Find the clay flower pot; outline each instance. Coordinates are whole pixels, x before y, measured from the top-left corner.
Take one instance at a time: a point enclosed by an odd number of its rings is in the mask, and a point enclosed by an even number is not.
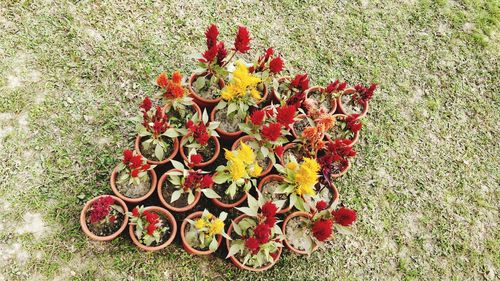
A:
[[[258,185],[258,187],[259,191],[263,192],[263,190],[264,184],[265,184],[270,181],[280,181],[280,182],[284,180],[284,177],[279,175],[273,174],[269,175],[268,175],[262,179],[261,180]],[[292,207],[289,205],[285,208],[280,209],[277,213],[279,214],[283,214],[286,213],[291,210]]]
[[[229,142],[236,140],[243,132],[241,130],[234,132],[227,132],[219,127],[215,129],[222,139]],[[210,116],[210,121],[212,122],[216,121],[215,119],[215,115],[218,110],[219,109],[214,108],[211,113]]]
[[[240,269],[242,269],[255,272],[262,272],[267,270],[274,266],[277,261],[278,261],[280,257],[282,252],[282,248],[280,246],[278,249],[278,253],[276,257],[273,262],[266,265],[260,268],[256,268],[250,267],[245,265],[233,256],[229,257],[232,262],[236,266]],[[243,214],[238,217],[233,222],[237,223],[243,219],[243,218],[248,217],[247,215]],[[231,223],[227,232],[227,236],[231,237],[231,233],[233,229],[233,224]],[[226,244],[228,251],[230,248],[231,244],[231,240],[226,239]]]
[[[114,239],[123,232],[127,225],[128,221],[128,217],[127,215],[128,209],[124,201],[119,198],[115,196],[109,195],[101,195],[90,200],[85,204],[81,212],[80,217],[80,223],[83,231],[90,239],[98,241],[109,241]],[[124,211],[124,218],[121,227],[114,233],[110,235],[106,236],[100,236],[96,235],[89,230],[86,221],[86,215],[88,210],[95,201],[100,198],[106,196],[111,196],[115,202],[121,206]]]
[[[307,115],[303,114],[299,114],[297,117],[301,120],[295,122],[290,126],[290,130],[295,140],[296,139],[297,139],[301,137],[301,135],[298,135],[298,132],[296,132],[295,127],[294,129],[296,123],[301,121],[302,119],[307,118]]]
[[[191,98],[192,97],[194,102],[201,107],[208,108],[212,108],[218,104],[221,99],[220,97],[215,99],[207,99],[202,97],[194,90],[192,86],[194,82],[198,77],[207,75],[206,71],[205,73],[199,74],[192,74],[189,80],[188,87],[190,94]],[[219,85],[220,89],[224,88],[225,84],[223,80],[219,78]]]
[[[330,175],[331,178],[338,178],[342,176],[351,168],[351,165],[348,159],[347,162],[347,166],[341,171],[339,173],[333,174]]]
[[[307,98],[313,98],[309,96],[309,93],[319,92],[324,93],[325,89],[324,87],[318,86],[315,86],[311,87],[305,91],[306,97]],[[337,98],[333,98],[330,102],[330,107],[331,107],[329,112],[330,114],[334,114],[337,109]],[[312,93],[311,96],[313,96]],[[318,105],[319,107],[319,104]]]
[[[328,208],[333,204],[337,203],[339,199],[339,194],[338,190],[333,182],[329,182],[331,183],[328,187],[331,191],[333,193],[332,200],[331,199],[329,206],[328,204]]]
[[[174,206],[163,197],[162,191],[164,183],[168,182],[167,178],[170,173],[176,171],[180,171],[176,169],[171,169],[165,173],[161,176],[158,182],[157,191],[158,196],[162,204],[169,210],[176,212],[185,212],[190,210],[196,206],[196,205],[199,201],[201,197],[201,193],[200,191],[194,192],[195,199],[192,203],[187,205],[183,207],[176,207]]]
[[[147,163],[151,164],[152,165],[160,165],[164,164],[168,162],[176,156],[179,149],[179,142],[177,138],[173,138],[173,149],[170,155],[161,161],[156,161],[148,159],[144,156],[143,155],[140,149],[141,138],[139,135],[136,137],[135,144],[135,149],[137,153],[147,159]]]
[[[203,211],[199,211],[194,213],[193,213],[188,216],[184,219],[182,224],[181,227],[180,232],[183,248],[189,253],[193,255],[208,255],[216,251],[212,251],[208,249],[204,251],[195,249],[188,244],[185,236],[185,232],[186,228],[189,223],[186,219],[194,220],[201,217],[203,213]],[[217,241],[220,247],[222,240],[222,235],[218,234],[220,235],[217,235]]]
[[[277,96],[276,89],[273,88],[271,92],[271,102],[279,104],[281,101],[281,99]],[[278,77],[278,82],[281,83],[287,80],[290,81],[292,80],[292,77],[288,76],[284,76],[279,78]]]
[[[144,195],[140,197],[136,198],[131,198],[127,197],[119,192],[116,186],[116,180],[118,167],[119,166],[115,167],[111,175],[110,182],[111,188],[114,194],[121,199],[129,203],[137,203],[141,202],[145,200],[153,193],[157,183],[157,176],[154,170],[154,169],[149,170],[150,175],[151,187],[149,191]]]
[[[207,161],[199,163],[201,164],[194,165],[194,167],[201,168],[205,167],[212,164],[215,161],[219,155],[220,151],[220,143],[217,137],[213,136],[210,138],[214,141],[215,145],[215,150],[214,155]],[[184,161],[189,162],[188,156],[184,150],[184,146],[181,146],[179,150],[180,154]],[[184,140],[189,136],[185,136],[181,139],[181,143],[184,143]],[[185,148],[188,149],[189,151],[189,148]]]
[[[360,131],[356,131],[358,132],[355,132],[353,137],[350,140],[353,142],[348,146],[352,147],[353,146],[359,141]],[[348,115],[340,114],[333,114],[334,118],[337,119],[344,120],[347,116]],[[327,133],[326,135],[326,139],[329,141],[334,141]]]
[[[239,206],[245,202],[247,198],[248,194],[248,193],[245,192],[243,196],[240,199],[233,203],[225,203],[216,198],[209,199],[213,202],[211,203],[213,203],[220,208],[227,209],[231,209]]]
[[[353,88],[349,88],[340,93],[340,95],[336,98],[337,102],[337,110],[339,114],[348,114],[345,110],[345,109],[342,102],[342,96],[345,95],[351,95],[355,93],[357,91]],[[359,113],[359,118],[362,118],[366,116],[369,107],[368,103],[365,103],[363,109],[361,113]]]
[[[284,164],[285,158],[284,160],[285,156],[285,152],[290,149],[291,149],[296,146],[296,143],[292,142],[291,142],[287,144],[283,147],[283,157],[279,158],[280,164],[283,166],[285,166],[285,162]]]
[[[246,135],[248,136],[243,136],[236,140],[233,144],[231,150],[235,150],[238,149],[240,142],[246,143],[248,141],[255,139],[251,136]],[[267,175],[272,169],[273,167],[272,162],[264,169],[263,169],[259,177],[263,177]],[[271,151],[270,153],[272,153]]]
[[[146,251],[155,251],[160,250],[166,247],[172,243],[175,237],[177,230],[177,224],[172,214],[167,210],[160,207],[154,206],[150,206],[143,209],[145,210],[156,213],[163,216],[167,218],[169,222],[169,226],[170,236],[167,241],[160,245],[156,246],[147,246],[139,242],[135,235],[134,231],[136,226],[132,224],[129,225],[129,234],[134,244],[139,248]]]
[[[293,247],[286,237],[286,227],[288,223],[291,219],[299,216],[304,218],[311,219],[312,218],[312,214],[305,212],[300,211],[296,211],[288,215],[285,219],[282,226],[282,231],[285,237],[284,243],[287,248],[291,251],[297,254],[305,255],[309,255],[308,254],[305,250],[300,250],[298,249]],[[315,251],[318,247],[316,244],[312,251]]]

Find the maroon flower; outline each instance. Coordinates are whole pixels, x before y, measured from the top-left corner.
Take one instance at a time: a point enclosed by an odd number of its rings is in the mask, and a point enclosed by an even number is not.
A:
[[[350,116],[349,114],[345,120],[347,127],[350,130],[354,133],[358,132],[362,128],[362,124],[360,120],[359,119],[359,114],[351,114]]]
[[[316,204],[316,207],[317,211],[321,211],[327,208],[328,205],[326,204],[328,203],[322,200],[320,202],[319,200]]]
[[[262,110],[256,110],[251,114],[250,119],[252,123],[252,124],[257,125],[261,125],[263,121],[265,114],[266,113]]]
[[[254,236],[258,241],[261,244],[263,244],[268,242],[270,237],[270,228],[267,224],[263,223],[261,223],[256,226],[254,230]]]
[[[266,217],[266,219],[264,223],[271,228],[272,227],[274,226],[276,222],[276,218],[273,216],[270,216]]]
[[[297,74],[292,81],[291,84],[292,87],[297,89],[301,89],[301,91],[304,91],[309,88],[309,78],[307,73],[303,74]]]
[[[227,55],[227,51],[224,45],[224,42],[220,42],[218,45],[217,58],[217,64],[221,66],[222,66],[223,62]]]
[[[375,89],[376,91],[377,85],[375,84],[371,84],[368,88],[360,84],[359,84],[354,87],[358,94],[359,95],[353,95],[353,100],[357,102],[359,104],[365,104],[371,100],[373,96]]]
[[[218,47],[219,46],[215,45],[205,51],[202,55],[205,60],[200,60],[203,62],[211,62],[214,60],[218,53]]]
[[[259,250],[260,245],[258,240],[257,239],[253,237],[248,237],[245,242],[245,246],[255,255]]]
[[[150,99],[148,98],[150,97],[146,97],[143,101],[141,105],[140,106],[141,110],[146,111],[146,112],[150,110],[152,106],[152,103]]]
[[[333,221],[329,219],[321,219],[313,223],[312,229],[312,233],[315,238],[320,241],[324,241],[330,237],[332,233],[332,231]]]
[[[266,217],[274,217],[278,209],[276,205],[273,202],[269,201],[265,203],[264,203],[261,209],[262,211],[262,215],[264,215]]]
[[[190,157],[190,164],[195,165],[197,165],[201,163],[203,159],[202,160],[202,155],[198,154],[192,154]]]
[[[275,141],[280,137],[281,133],[281,124],[277,123],[272,123],[270,124],[262,127],[261,133],[263,137],[271,141]]]
[[[212,186],[214,182],[213,183],[213,179],[212,176],[211,176],[207,174],[208,175],[204,175],[200,183],[201,184],[201,188],[208,188]]]
[[[286,105],[277,108],[277,121],[286,128],[290,127],[288,126],[294,123],[294,119],[296,110],[295,106],[291,105]]]
[[[331,93],[335,91],[335,92],[342,91],[346,88],[347,84],[346,82],[341,83],[339,82],[341,81],[337,80],[331,83],[326,87],[326,91],[327,93]]]
[[[238,30],[234,44],[234,50],[235,50],[241,53],[246,53],[250,48],[249,44],[250,42],[250,36],[247,28],[239,25]]]
[[[280,72],[283,70],[284,66],[284,64],[282,58],[279,56],[270,61],[269,68],[271,72],[275,74]]]
[[[336,222],[343,226],[349,226],[357,219],[357,215],[356,211],[353,210],[348,208],[343,207],[339,209],[332,212],[332,214],[334,217]]]
[[[280,146],[275,147],[274,151],[275,153],[278,157],[278,158],[282,158],[283,156],[284,151],[284,147],[280,145]]]
[[[93,202],[90,211],[90,223],[93,224],[101,221],[107,217],[110,211],[110,207],[114,202],[113,198],[110,196],[105,196],[99,198]]]
[[[207,49],[209,49],[216,45],[217,43],[217,38],[219,34],[219,32],[216,25],[212,24],[207,28],[207,29],[205,33],[206,40],[207,45]]]

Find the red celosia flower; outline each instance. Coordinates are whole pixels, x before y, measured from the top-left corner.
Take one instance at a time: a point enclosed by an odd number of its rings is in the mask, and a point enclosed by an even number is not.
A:
[[[151,224],[151,223],[146,227],[148,235],[153,235],[155,230],[156,230],[156,228],[155,224]]]
[[[212,62],[215,58],[217,55],[218,51],[218,47],[216,44],[209,49],[205,51],[202,55],[205,60],[204,62]]]
[[[254,230],[254,237],[258,240],[260,244],[263,244],[268,242],[270,237],[270,228],[267,224],[261,223],[256,226]]]
[[[164,73],[162,73],[157,77],[156,82],[159,87],[166,88],[168,84],[168,78],[166,74]]]
[[[321,211],[327,208],[328,205],[327,202],[326,202],[322,200],[320,202],[319,200],[316,204],[316,207],[317,211]]]
[[[140,170],[136,169],[137,170],[132,170],[130,175],[132,176],[130,177],[138,177]]]
[[[263,137],[271,141],[275,141],[280,137],[281,133],[281,124],[277,123],[272,123],[270,124],[262,127],[261,133]]]
[[[376,89],[377,85],[375,84],[371,84],[370,88],[369,86],[368,88],[360,84],[354,87],[356,91],[357,91],[359,96],[355,95],[353,95],[353,100],[357,102],[359,103],[357,104],[365,104],[372,99],[374,92]]]
[[[267,62],[274,53],[274,50],[271,48],[269,48],[265,51],[264,62]]]
[[[116,215],[115,217],[114,215],[110,217],[109,220],[110,223],[114,223],[116,220]]]
[[[110,207],[114,202],[113,198],[110,196],[103,196],[105,197],[101,197],[93,202],[90,211],[90,223],[93,224],[101,221],[107,217],[110,211]]]
[[[263,110],[257,110],[253,112],[252,113],[250,117],[250,121],[251,119],[252,124],[257,125],[261,125],[263,121],[265,113]]]
[[[354,133],[358,132],[362,128],[362,124],[359,119],[359,114],[351,114],[350,116],[349,114],[345,120],[347,127],[350,130]]]
[[[324,241],[330,237],[332,233],[332,231],[333,221],[329,219],[324,219],[320,220],[317,220],[317,221],[313,223],[312,229],[312,233],[315,238],[320,241]]]
[[[283,156],[284,151],[284,147],[280,145],[280,146],[275,147],[274,151],[275,153],[278,157],[278,158],[282,158]]]
[[[223,61],[226,57],[227,55],[227,51],[224,45],[224,42],[220,42],[217,47],[217,63],[220,67],[221,66],[223,65]]]
[[[274,261],[275,260],[278,258],[279,252],[280,251],[276,251],[272,253],[270,253],[270,254]]]
[[[132,211],[132,215],[135,217],[138,217],[139,215],[139,210],[136,206]]]
[[[275,74],[280,72],[283,70],[284,66],[284,64],[282,58],[279,56],[270,61],[269,68],[271,72]]]
[[[300,92],[296,93],[289,98],[286,102],[287,105],[292,105],[297,109],[301,107],[306,97],[305,92],[301,91],[303,92]]]
[[[141,169],[144,171],[149,170],[151,166],[149,165],[151,164],[144,164]]]
[[[213,183],[213,179],[212,176],[211,176],[207,174],[208,175],[204,175],[201,181],[201,188],[208,188],[212,186],[214,182]]]
[[[195,123],[191,120],[188,120],[186,123],[186,128],[191,129],[194,124]]]
[[[198,154],[192,154],[190,157],[190,164],[195,165],[197,165],[201,163],[203,159],[202,160],[202,155]]]
[[[250,48],[249,44],[250,42],[250,35],[247,28],[239,25],[238,30],[234,44],[234,50],[235,50],[241,53],[246,53]]]
[[[286,128],[290,127],[288,126],[294,123],[294,119],[296,110],[295,106],[291,105],[286,105],[277,108],[277,121]]]
[[[206,125],[203,123],[201,122],[196,125],[193,125],[189,127],[189,129],[193,134],[194,139],[195,137],[196,142],[202,145],[205,145],[208,141],[210,137],[208,133]]]
[[[182,75],[179,71],[175,71],[172,76],[172,82],[176,84],[180,84],[182,80]]]
[[[159,215],[158,215],[155,213],[151,212],[147,212],[147,214],[145,211],[145,216],[147,221],[151,224],[155,224],[158,223]]]
[[[152,106],[152,103],[150,99],[148,98],[150,97],[146,97],[143,101],[141,105],[140,106],[141,110],[145,111],[146,112],[150,110]]]
[[[142,166],[143,162],[142,156],[140,155],[136,155],[131,158],[130,161],[129,167],[132,169],[136,169]]]
[[[133,152],[134,151],[126,149],[128,150],[124,150],[123,154],[124,160],[123,158],[123,163],[126,164],[132,159],[133,155]]]
[[[276,218],[273,216],[270,216],[266,217],[266,219],[264,223],[271,228],[272,227],[274,226],[276,222]]]
[[[205,33],[207,48],[208,50],[217,44],[217,38],[219,34],[219,32],[216,25],[212,24],[207,28],[207,29]]]
[[[256,254],[259,250],[260,245],[258,240],[257,239],[253,237],[250,237],[245,240],[245,246],[253,253],[251,254]]]
[[[299,89],[301,89],[301,91],[304,91],[309,88],[309,78],[307,73],[303,74],[297,74],[294,78],[291,83],[291,87]]]
[[[266,217],[274,217],[278,209],[276,205],[273,202],[269,201],[265,203],[264,203],[261,209],[262,211],[262,215]]]
[[[336,222],[343,226],[349,226],[355,221],[357,217],[357,213],[353,210],[348,208],[343,207],[339,209],[332,212],[332,214],[334,217]]]
[[[341,81],[337,80],[331,83],[326,87],[326,91],[327,93],[331,93],[335,91],[335,92],[344,90],[346,88],[347,84],[346,82],[341,83],[339,82]]]

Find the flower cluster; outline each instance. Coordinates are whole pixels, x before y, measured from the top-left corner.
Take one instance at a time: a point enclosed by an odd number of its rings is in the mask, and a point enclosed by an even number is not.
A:
[[[168,226],[164,226],[162,220],[158,214],[154,212],[146,210],[143,206],[139,207],[135,207],[131,212],[127,213],[130,217],[131,224],[135,225],[135,234],[138,240],[144,245],[149,246],[155,241],[158,245],[163,239],[163,235],[168,231]]]
[[[230,240],[232,239],[223,231],[225,226],[224,221],[227,217],[227,213],[223,212],[220,213],[219,217],[217,217],[212,214],[205,209],[200,217],[195,220],[187,220],[192,227],[186,232],[186,239],[190,246],[200,249],[204,249],[208,248],[210,251],[214,251],[220,246],[216,238],[217,235],[221,235]]]
[[[151,100],[147,96],[140,106],[143,115],[142,124],[146,131],[150,133],[153,138],[157,138],[169,128],[168,117],[159,106],[158,106],[153,109]]]
[[[122,161],[118,166],[117,171],[119,175],[118,182],[121,183],[126,183],[126,182],[138,184],[147,180],[148,177],[147,172],[152,169],[156,166],[148,164],[146,159],[142,155],[138,154],[134,151],[127,149],[123,151],[123,157]]]
[[[261,94],[258,90],[257,87],[261,80],[260,78],[250,73],[248,68],[243,61],[236,61],[236,67],[233,73],[230,82],[224,88],[221,93],[222,99],[229,102],[233,102],[240,101],[246,103],[244,104],[253,105],[261,99]]]
[[[164,99],[177,99],[185,97],[185,90],[182,85],[182,75],[179,71],[175,71],[172,75],[171,81],[166,74],[162,73],[157,77],[156,81],[157,85],[164,90],[163,95]]]
[[[116,215],[110,215],[110,211],[113,209],[111,207],[114,203],[114,199],[110,196],[103,196],[94,201],[90,209],[90,223],[93,224],[102,222],[107,221],[105,222],[113,223],[116,219]]]
[[[353,102],[363,105],[369,102],[372,98],[375,90],[376,90],[377,86],[376,84],[372,84],[368,87],[366,87],[360,84],[359,84],[354,87],[357,93],[358,94],[353,94],[352,97]]]
[[[318,163],[320,164],[322,172],[325,176],[331,174],[334,169],[333,164],[338,163],[337,170],[342,171],[346,169],[348,164],[348,160],[346,159],[356,156],[356,152],[352,146],[352,141],[349,139],[336,139],[336,140],[328,142],[324,151],[322,151],[322,156],[318,157]]]

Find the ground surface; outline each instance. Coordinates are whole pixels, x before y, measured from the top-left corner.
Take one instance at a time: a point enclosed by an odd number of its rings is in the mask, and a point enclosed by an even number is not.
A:
[[[188,279],[315,280],[486,279],[498,278],[500,262],[499,203],[499,96],[499,72],[498,2],[465,0],[341,1],[240,1],[207,4],[203,1],[125,1],[7,1],[0,3],[0,269],[0,280],[122,280]],[[358,146],[359,155],[349,173],[338,182],[342,201],[360,212],[353,236],[338,236],[327,252],[313,254],[310,258],[285,255],[272,270],[260,275],[239,271],[224,259],[191,257],[175,246],[156,254],[141,254],[125,236],[108,244],[91,242],[83,236],[77,218],[84,201],[98,194],[110,193],[108,177],[121,150],[132,144],[134,128],[128,121],[142,97],[153,90],[152,80],[161,71],[179,69],[186,72],[194,69],[190,56],[203,48],[203,29],[211,22],[218,23],[223,37],[231,41],[237,23],[247,25],[255,38],[253,46],[259,49],[270,46],[280,51],[294,71],[307,71],[313,78],[313,84],[323,84],[332,79],[341,78],[353,83],[374,81],[380,84]]]

